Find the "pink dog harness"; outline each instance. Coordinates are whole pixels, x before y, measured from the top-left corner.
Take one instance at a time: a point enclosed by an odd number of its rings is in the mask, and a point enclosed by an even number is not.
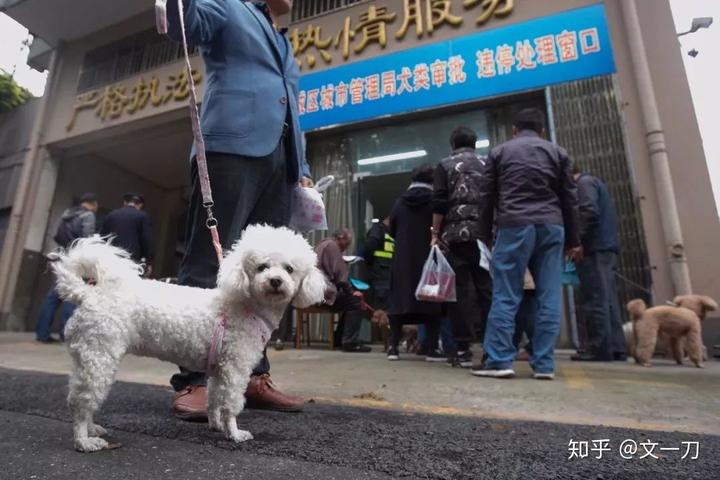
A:
[[[219,355],[222,350],[222,346],[228,319],[227,313],[223,312],[214,328],[211,339],[206,369],[207,376],[215,376],[217,372],[219,360]],[[264,346],[267,343],[274,328],[268,321],[249,310],[245,310],[246,321],[253,323],[259,334]]]

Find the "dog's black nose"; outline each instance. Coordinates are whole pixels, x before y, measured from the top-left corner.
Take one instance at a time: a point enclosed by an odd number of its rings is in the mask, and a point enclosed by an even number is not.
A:
[[[270,284],[273,288],[277,289],[282,285],[283,281],[279,278],[274,278],[270,279]]]

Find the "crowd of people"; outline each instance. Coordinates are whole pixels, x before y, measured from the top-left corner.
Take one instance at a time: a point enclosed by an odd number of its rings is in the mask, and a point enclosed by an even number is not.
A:
[[[454,366],[473,366],[472,342],[482,341],[484,354],[472,373],[482,376],[510,376],[520,330],[531,339],[530,360],[538,378],[553,377],[553,349],[560,325],[560,276],[564,253],[581,262],[584,244],[589,261],[578,268],[581,277],[593,276],[599,287],[587,287],[593,298],[585,303],[591,334],[590,349],[577,360],[608,360],[620,353],[615,307],[608,307],[617,245],[595,240],[601,235],[611,235],[609,198],[599,181],[581,175],[577,181],[590,200],[579,199],[570,161],[563,149],[543,139],[543,117],[538,110],[521,111],[514,122],[515,137],[483,158],[475,154],[476,134],[468,128],[456,128],[451,137],[452,154],[438,165],[415,169],[412,182],[387,219],[379,224],[371,261],[377,294],[386,299],[391,327],[389,358],[399,358],[398,345],[404,323],[424,323],[427,359],[443,360],[447,354]],[[248,225],[262,223],[274,226],[289,225],[293,189],[314,185],[305,156],[297,106],[299,70],[284,30],[277,27],[277,19],[290,11],[291,0],[268,0],[264,2],[226,2],[218,0],[184,1],[184,29],[176,1],[167,3],[168,37],[199,48],[210,83],[205,87],[200,124],[204,141],[195,143],[205,150],[221,247],[228,250]],[[326,302],[327,308],[349,312],[336,330],[339,342],[347,352],[367,352],[357,333],[368,311],[364,299],[351,282],[341,253],[352,243],[352,231],[341,230],[318,246],[320,265],[334,285]],[[207,221],[197,163],[192,161],[190,198],[185,248],[177,279],[181,285],[213,288],[219,267]],[[414,295],[417,278],[432,244],[443,247],[456,274],[457,302],[445,305],[419,302]],[[132,196],[117,215],[110,214],[102,232],[116,234],[116,242],[148,262],[153,257],[148,233],[136,233],[150,224],[130,209],[142,210],[142,196]],[[290,412],[301,411],[305,400],[281,392],[271,382],[269,361],[265,354],[255,367],[245,393],[247,407]],[[181,368],[170,381],[175,391],[173,413],[183,420],[207,420],[206,374]],[[84,196],[79,206],[67,213],[70,235],[58,242],[62,246],[95,230],[96,197]],[[47,341],[51,319],[60,302],[53,290],[49,295],[38,325],[38,340]],[[491,273],[480,267],[479,241],[495,248]],[[515,329],[516,316],[524,303],[527,320],[520,329]],[[388,268],[392,272],[386,284],[376,281]],[[535,285],[523,292],[527,270]],[[121,238],[129,232],[136,232],[134,239]],[[191,158],[201,158],[194,146]],[[600,287],[604,296],[595,297]]]
[[[551,379],[554,375],[554,350],[561,323],[561,276],[568,260],[575,263],[581,283],[581,315],[587,323],[588,345],[571,358],[576,361],[607,361],[627,359],[615,283],[618,247],[617,216],[605,183],[573,165],[564,149],[544,139],[545,118],[538,109],[525,109],[515,115],[512,139],[492,149],[487,157],[476,154],[477,134],[471,129],[460,125],[450,135],[451,154],[435,166],[423,165],[413,169],[410,186],[397,200],[389,215],[369,229],[363,255],[369,267],[374,302],[389,313],[388,360],[398,360],[404,325],[422,324],[424,342],[419,351],[431,362],[446,361],[456,367],[471,368],[474,375],[484,377],[514,377],[513,360],[529,360],[537,379]],[[370,352],[357,338],[363,316],[363,294],[353,287],[342,255],[352,242],[352,232],[344,228],[318,245],[319,265],[333,286],[333,294],[326,299],[327,308],[343,314],[336,330],[336,341],[347,352]],[[417,300],[416,291],[426,259],[435,244],[445,253],[454,272],[457,301],[443,303]],[[482,246],[492,250],[492,265],[482,265]],[[481,344],[482,357],[475,360],[471,344]],[[440,341],[442,323],[449,322],[451,332]]]

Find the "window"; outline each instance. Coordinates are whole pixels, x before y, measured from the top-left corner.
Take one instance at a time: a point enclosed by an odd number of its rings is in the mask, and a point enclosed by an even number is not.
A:
[[[291,22],[296,22],[348,6],[367,0],[296,0],[293,5],[291,16]]]
[[[182,46],[159,34],[153,28],[125,38],[117,42],[89,51],[85,55],[79,76],[78,87],[79,92],[89,90],[101,85],[109,84],[136,74],[145,71],[176,61],[183,56]],[[195,50],[190,47],[190,53],[194,54]]]

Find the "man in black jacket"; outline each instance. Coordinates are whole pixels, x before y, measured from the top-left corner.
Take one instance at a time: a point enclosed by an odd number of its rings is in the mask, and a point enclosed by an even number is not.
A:
[[[123,207],[110,212],[104,220],[101,232],[103,236],[110,235],[114,237],[112,243],[117,246],[129,252],[134,261],[145,263],[145,276],[151,275],[152,269],[153,250],[152,231],[149,215],[143,211],[144,205],[144,197],[136,193],[126,193],[123,197]]]
[[[580,224],[580,236],[583,248],[583,259],[576,262],[578,275],[580,279],[581,310],[587,326],[589,338],[589,351],[572,355],[572,361],[609,361],[626,359],[626,348],[619,308],[615,276],[619,246],[617,217],[614,205],[606,186],[600,179],[580,171],[576,165],[573,171],[578,188]]]
[[[84,193],[80,199],[80,204],[64,211],[54,239],[61,248],[68,248],[75,239],[88,237],[96,233],[96,214],[98,207],[97,197],[92,193]],[[63,302],[60,298],[54,286],[53,286],[44,299],[39,315],[36,327],[36,340],[45,343],[53,343],[57,341],[50,333],[55,313],[58,307],[62,305],[61,312],[60,342],[64,340],[64,332],[65,324],[74,311],[74,305],[68,302]]]
[[[544,115],[538,109],[525,109],[518,113],[514,121],[514,138],[494,148],[490,153],[480,188],[482,209],[480,221],[482,236],[489,239],[494,226],[497,230],[493,256],[494,285],[492,303],[484,342],[485,360],[482,365],[472,371],[475,376],[505,378],[514,376],[512,362],[517,352],[513,342],[516,315],[522,298],[525,271],[528,267],[536,285],[537,310],[532,340],[533,350],[530,361],[536,379],[554,379],[554,347],[560,328],[561,306],[561,273],[565,248],[572,257],[581,253],[578,230],[577,194],[568,156],[564,149],[542,138],[544,131]]]
[[[449,360],[454,367],[471,368],[473,361],[473,355],[470,349],[471,342],[477,337],[482,341],[491,302],[491,281],[489,272],[480,267],[480,254],[478,240],[488,244],[491,236],[480,231],[479,219],[482,205],[481,190],[482,173],[486,164],[486,159],[476,154],[477,134],[472,130],[461,125],[452,132],[450,142],[452,149],[451,156],[441,161],[436,169],[434,179],[432,244],[440,244],[449,250],[448,259],[456,275],[457,302],[449,303],[449,316],[452,326],[453,336],[457,346],[456,352],[452,352]]]

